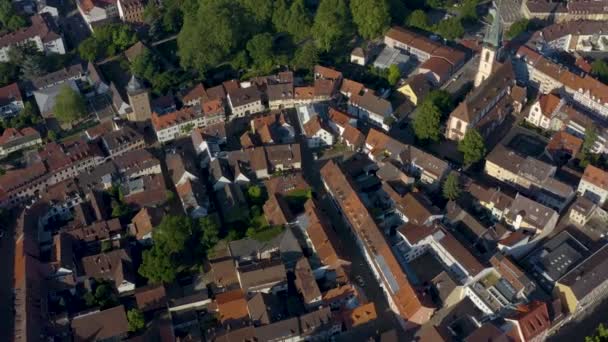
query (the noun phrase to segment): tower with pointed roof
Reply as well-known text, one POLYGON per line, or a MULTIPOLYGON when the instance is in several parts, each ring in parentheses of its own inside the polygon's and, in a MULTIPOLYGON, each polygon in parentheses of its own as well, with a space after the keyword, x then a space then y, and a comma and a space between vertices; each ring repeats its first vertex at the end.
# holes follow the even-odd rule
POLYGON ((501 47, 502 37, 502 27, 500 13, 500 0, 497 0, 495 9, 494 18, 491 25, 488 28, 483 43, 478 70, 474 82, 474 86, 478 87, 484 80, 488 78, 494 69, 496 62, 498 49, 501 47))
POLYGON ((144 122, 151 119, 151 107, 149 91, 134 74, 130 80, 126 88, 131 110, 127 115, 128 121, 140 122, 144 122))

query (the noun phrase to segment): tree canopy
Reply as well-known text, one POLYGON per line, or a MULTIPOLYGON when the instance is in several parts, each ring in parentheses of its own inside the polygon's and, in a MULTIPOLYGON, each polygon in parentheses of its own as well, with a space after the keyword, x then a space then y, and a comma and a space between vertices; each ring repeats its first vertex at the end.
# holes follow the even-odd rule
POLYGON ((94 61, 94 60, 115 55, 125 50, 137 42, 137 37, 134 31, 126 24, 112 23, 96 28, 93 35, 85 40, 79 45, 78 50, 79 55, 84 59, 88 61, 94 61))
POLYGON ((440 128, 441 114, 440 110, 436 105, 429 101, 423 101, 413 122, 413 126, 414 132, 417 138, 422 140, 439 141, 440 135, 440 128))
POLYGON ((86 113, 85 101, 79 93, 66 84, 61 87, 55 101, 53 109, 53 114, 61 123, 69 123, 85 117, 86 113))
POLYGON ((456 17, 452 17, 445 20, 440 21, 434 28, 434 32, 440 35, 444 38, 450 40, 454 40, 463 37, 465 32, 460 18, 456 17))
POLYGON ((508 39, 512 39, 527 31, 529 28, 530 23, 529 19, 524 18, 515 22, 510 26, 505 35, 508 39))
POLYGON ((608 340, 608 330, 601 322, 598 327, 595 330, 592 335, 588 336, 585 337, 585 342, 607 342, 608 340))
POLYGON ((141 330, 145 327, 145 321, 143 313, 138 309, 132 308, 134 309, 131 309, 127 312, 128 328, 130 332, 137 332, 141 330))
POLYGON ((17 14, 12 2, 9 0, 0 0, 0 31, 5 30, 14 31, 26 26, 27 22, 24 18, 17 14))
POLYGON ((350 5, 353 21, 357 27, 359 34, 365 39, 373 39, 383 34, 390 24, 391 18, 389 14, 389 6, 387 0, 351 0, 350 5))
POLYGON ((253 68, 254 68, 264 74, 270 73, 272 70, 274 61, 273 46, 273 39, 271 34, 267 33, 262 33, 254 36, 246 43, 246 48, 253 64, 253 68))
POLYGON ((430 22, 428 17, 426 13, 422 10, 419 9, 414 11, 407 17, 406 24, 409 26, 425 30, 429 29, 430 25, 430 22))
POLYGON ((469 166, 481 160, 484 156, 486 152, 485 144, 482 135, 476 130, 470 127, 465 134, 464 138, 460 141, 458 146, 458 150, 463 153, 464 157, 464 162, 465 166, 469 166))
POLYGON ((242 46, 242 42, 247 40, 248 36, 245 26, 245 20, 237 2, 229 0, 214 0, 201 2, 196 13, 185 13, 184 24, 178 36, 178 52, 182 66, 188 68, 192 68, 202 74, 210 68, 215 66, 226 60, 229 55, 238 47, 242 46))
POLYGON ((387 78, 390 85, 395 86, 398 82, 401 77, 401 71, 397 65, 393 64, 392 66, 391 64, 388 70, 388 76, 387 78))
POLYGON ((460 196, 461 192, 460 185, 458 179, 457 173, 450 173, 446 178, 443 184, 442 191, 443 197, 448 200, 456 200, 460 196))
POLYGON ((601 82, 608 84, 608 63, 606 60, 600 59, 595 59, 591 64, 591 71, 592 75, 596 76, 601 82))
POLYGON ((350 14, 347 6, 345 0, 321 0, 315 16, 314 23, 312 29, 312 34, 318 47, 323 51, 329 51, 350 35, 351 31, 350 14))

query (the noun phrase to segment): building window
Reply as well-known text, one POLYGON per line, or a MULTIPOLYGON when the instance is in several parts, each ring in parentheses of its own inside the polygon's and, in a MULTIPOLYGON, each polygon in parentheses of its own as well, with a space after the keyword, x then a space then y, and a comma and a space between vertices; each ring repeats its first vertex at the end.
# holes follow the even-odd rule
POLYGON ((485 58, 485 62, 489 62, 490 56, 490 52, 488 51, 486 51, 485 58))

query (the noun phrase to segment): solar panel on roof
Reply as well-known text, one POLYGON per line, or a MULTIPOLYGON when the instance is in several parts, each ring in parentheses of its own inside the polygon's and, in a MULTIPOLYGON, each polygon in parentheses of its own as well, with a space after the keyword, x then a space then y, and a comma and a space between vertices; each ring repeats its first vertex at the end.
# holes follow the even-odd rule
POLYGON ((399 291, 399 286, 394 276, 383 257, 384 256, 376 255, 375 257, 376 261, 389 285, 389 287, 392 293, 397 293, 395 292, 399 291))

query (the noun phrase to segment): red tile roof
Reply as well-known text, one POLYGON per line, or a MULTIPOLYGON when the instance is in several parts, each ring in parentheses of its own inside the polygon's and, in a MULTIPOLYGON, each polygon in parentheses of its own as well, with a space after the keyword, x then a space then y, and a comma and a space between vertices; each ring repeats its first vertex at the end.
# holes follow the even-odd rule
POLYGON ((186 107, 179 110, 161 115, 154 113, 152 115, 152 123, 154 127, 157 131, 189 121, 191 121, 197 118, 201 115, 194 107, 186 107))
POLYGON ((520 333, 520 337, 525 341, 530 341, 547 330, 551 325, 547 306, 545 302, 538 301, 534 301, 527 304, 522 304, 516 307, 516 313, 506 318, 509 320, 514 321, 519 325, 520 333))
POLYGON ((582 179, 585 181, 595 185, 605 190, 608 190, 608 171, 603 170, 592 165, 588 165, 585 169, 582 179))
POLYGON ((541 109, 541 113, 545 116, 549 118, 552 113, 557 109, 559 104, 561 100, 558 96, 552 93, 548 93, 550 94, 542 94, 539 98, 539 104, 541 109))
POLYGON ((20 90, 17 84, 18 83, 13 83, 6 86, 0 88, 0 106, 3 106, 11 103, 14 101, 22 101, 22 98, 20 90))
POLYGON ((7 128, 0 137, 0 146, 20 138, 30 137, 35 138, 39 138, 40 134, 34 128, 26 127, 20 130, 13 128, 7 128))
MULTIPOLYGON (((426 301, 413 287, 410 283, 407 276, 394 255, 382 232, 373 220, 367 208, 363 203, 337 164, 330 160, 321 168, 321 175, 330 192, 334 197, 355 233, 363 243, 366 250, 378 264, 373 266, 382 271, 381 276, 383 284, 394 302, 398 312, 405 319, 411 319, 419 313, 426 301)), ((429 319, 431 317, 419 317, 420 323, 429 319)))

